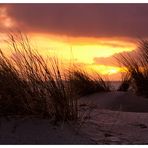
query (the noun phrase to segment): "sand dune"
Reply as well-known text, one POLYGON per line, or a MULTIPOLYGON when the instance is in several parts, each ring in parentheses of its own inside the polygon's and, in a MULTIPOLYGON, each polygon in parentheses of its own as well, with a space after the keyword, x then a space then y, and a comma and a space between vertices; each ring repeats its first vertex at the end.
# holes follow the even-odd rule
POLYGON ((58 125, 53 125, 50 120, 30 117, 24 118, 1 117, 0 124, 0 144, 147 144, 148 142, 148 100, 145 98, 137 96, 129 92, 110 92, 104 93, 94 94, 80 99, 80 112, 81 116, 79 124, 77 123, 61 123, 58 125))

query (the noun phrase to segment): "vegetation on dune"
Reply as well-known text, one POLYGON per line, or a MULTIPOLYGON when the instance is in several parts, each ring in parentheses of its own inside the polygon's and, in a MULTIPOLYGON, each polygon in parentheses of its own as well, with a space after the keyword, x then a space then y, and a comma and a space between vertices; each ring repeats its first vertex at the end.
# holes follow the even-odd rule
MULTIPOLYGON (((42 116, 51 117, 57 120, 63 121, 72 120, 77 120, 78 116, 78 107, 77 98, 74 94, 74 92, 71 88, 71 84, 63 82, 63 76, 57 59, 50 59, 49 63, 35 50, 31 46, 28 39, 25 35, 19 34, 19 38, 13 35, 9 35, 9 44, 11 45, 12 55, 8 57, 4 53, 1 49, 0 56, 0 114, 11 114, 16 115, 21 114, 25 115, 32 114, 42 116)), ((65 75, 64 80, 68 79, 68 76, 65 75)))
POLYGON ((130 54, 120 54, 120 56, 118 57, 116 57, 120 64, 121 62, 122 66, 126 67, 130 75, 131 82, 132 82, 135 87, 134 88, 136 93, 142 95, 146 96, 148 97, 148 65, 148 41, 146 40, 141 40, 138 45, 138 50, 137 52, 135 51, 136 58, 135 56, 130 56, 130 54))
POLYGON ((76 68, 76 69, 70 72, 71 73, 70 80, 71 83, 73 88, 77 93, 78 94, 82 96, 90 94, 97 92, 109 91, 110 90, 110 86, 108 82, 104 80, 103 79, 99 74, 97 74, 97 78, 92 78, 88 73, 83 70, 76 68))
POLYGON ((130 75, 127 71, 126 73, 122 73, 122 77, 120 86, 119 87, 117 90, 120 91, 128 91, 128 90, 130 86, 131 80, 130 75))
POLYGON ((10 34, 8 42, 11 52, 10 56, 4 54, 3 50, 0 50, 0 115, 36 115, 41 117, 45 117, 52 118, 56 121, 64 121, 77 120, 79 116, 78 107, 78 99, 81 95, 85 95, 90 94, 96 92, 109 91, 110 87, 109 83, 103 80, 99 74, 97 74, 97 78, 93 78, 87 73, 82 70, 78 69, 74 69, 66 71, 61 70, 60 64, 58 59, 54 58, 43 58, 40 53, 32 47, 26 35, 21 33, 18 35, 10 34))

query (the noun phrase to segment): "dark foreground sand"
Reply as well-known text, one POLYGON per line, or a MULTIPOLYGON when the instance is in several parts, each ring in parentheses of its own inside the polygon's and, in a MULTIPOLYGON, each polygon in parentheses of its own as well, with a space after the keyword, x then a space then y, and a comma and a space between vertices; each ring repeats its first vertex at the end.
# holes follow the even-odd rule
POLYGON ((1 118, 0 133, 0 144, 87 144, 92 143, 87 137, 82 135, 78 134, 73 126, 66 124, 62 123, 61 125, 53 125, 49 122, 51 121, 46 119, 30 118, 26 118, 22 119, 18 118, 11 118, 7 119, 5 118, 1 118))
POLYGON ((0 144, 148 144, 148 100, 142 97, 136 96, 131 93, 119 92, 110 92, 108 93, 94 94, 80 99, 80 110, 81 116, 79 124, 75 123, 60 123, 60 125, 55 125, 51 124, 50 120, 31 117, 21 118, 14 118, 10 117, 6 118, 1 116, 0 123, 0 144))

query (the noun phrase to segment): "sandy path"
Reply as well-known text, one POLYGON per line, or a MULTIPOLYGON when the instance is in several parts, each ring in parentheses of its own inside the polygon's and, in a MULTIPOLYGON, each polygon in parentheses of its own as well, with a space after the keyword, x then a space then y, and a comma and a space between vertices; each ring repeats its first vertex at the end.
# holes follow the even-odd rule
POLYGON ((97 105, 97 108, 101 109, 105 109, 121 111, 134 112, 148 112, 148 99, 147 99, 143 97, 137 96, 133 94, 130 92, 122 92, 114 91, 116 92, 98 93, 85 97, 81 98, 80 102, 82 103, 80 104, 93 104, 97 105))
POLYGON ((83 125, 80 132, 82 132, 90 138, 90 140, 91 140, 97 144, 148 144, 148 114, 146 113, 135 113, 111 111, 103 110, 97 110, 97 109, 91 114, 91 118, 83 125))
POLYGON ((97 144, 148 144, 148 113, 146 113, 148 110, 148 100, 142 97, 136 96, 128 92, 129 93, 121 92, 108 92, 110 93, 94 94, 88 97, 82 98, 83 105, 85 101, 89 105, 83 106, 82 107, 87 109, 92 106, 91 114, 89 114, 89 119, 87 116, 87 119, 84 125, 82 126, 81 131, 82 132, 90 138, 90 140, 91 140, 97 144), (96 107, 92 105, 97 104, 96 107), (145 113, 143 113, 139 112, 141 111, 145 113), (117 111, 112 111, 112 110, 116 110, 117 111), (87 101, 89 100, 90 102, 87 101))

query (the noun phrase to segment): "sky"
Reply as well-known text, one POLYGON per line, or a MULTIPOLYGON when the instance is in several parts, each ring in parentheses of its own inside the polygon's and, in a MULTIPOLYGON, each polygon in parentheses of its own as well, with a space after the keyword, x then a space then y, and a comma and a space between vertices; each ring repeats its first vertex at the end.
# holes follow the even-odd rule
POLYGON ((33 44, 38 47, 43 56, 52 55, 56 55, 60 57, 65 63, 69 63, 73 58, 73 62, 82 67, 86 69, 91 69, 95 70, 103 75, 109 75, 112 80, 120 80, 120 73, 122 70, 119 66, 117 62, 113 57, 123 52, 131 52, 137 49, 137 41, 140 39, 148 39, 148 33, 147 29, 148 23, 148 4, 0 4, 0 31, 1 37, 0 41, 2 42, 2 37, 10 31, 8 30, 19 30, 26 33, 30 38, 33 44))

